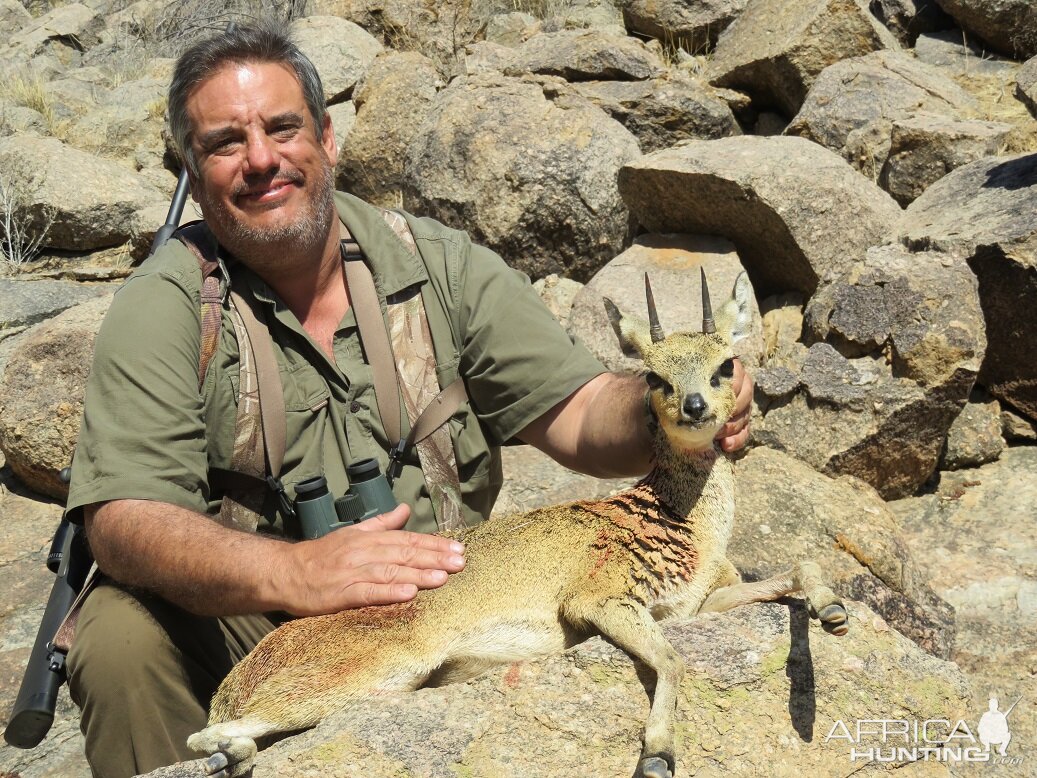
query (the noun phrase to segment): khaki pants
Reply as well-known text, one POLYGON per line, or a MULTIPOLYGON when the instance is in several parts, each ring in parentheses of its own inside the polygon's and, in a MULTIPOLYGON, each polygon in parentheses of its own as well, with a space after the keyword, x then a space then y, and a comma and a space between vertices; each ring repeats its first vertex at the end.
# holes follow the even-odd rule
POLYGON ((80 707, 86 754, 94 776, 101 778, 122 778, 201 756, 186 749, 186 737, 206 726, 209 701, 223 678, 277 623, 263 615, 209 618, 192 615, 157 597, 138 591, 129 591, 106 579, 86 598, 77 627, 76 636, 67 661, 71 699, 80 707))

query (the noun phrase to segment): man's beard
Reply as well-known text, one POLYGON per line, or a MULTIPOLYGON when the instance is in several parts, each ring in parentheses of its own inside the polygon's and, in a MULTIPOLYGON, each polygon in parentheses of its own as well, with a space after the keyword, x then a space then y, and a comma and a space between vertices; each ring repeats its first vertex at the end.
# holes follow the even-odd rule
MULTIPOLYGON (((222 200, 208 198, 204 191, 199 191, 199 199, 208 223, 219 241, 235 258, 256 269, 273 264, 282 266, 287 258, 322 247, 327 239, 334 214, 334 173, 330 165, 324 165, 299 215, 295 220, 269 226, 259 226, 239 221, 230 211, 222 200)), ((283 168, 274 177, 273 181, 300 184, 305 180, 295 168, 283 168)), ((242 182, 234 197, 248 190, 248 186, 242 182)))

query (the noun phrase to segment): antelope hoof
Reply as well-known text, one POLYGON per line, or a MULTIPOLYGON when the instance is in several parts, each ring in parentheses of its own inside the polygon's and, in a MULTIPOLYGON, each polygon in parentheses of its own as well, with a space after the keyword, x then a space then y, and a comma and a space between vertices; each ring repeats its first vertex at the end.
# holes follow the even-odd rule
POLYGON ((225 752, 220 751, 214 754, 204 761, 203 766, 205 770, 205 774, 211 778, 229 778, 229 774, 226 769, 231 765, 225 752))
POLYGON ((848 614, 841 602, 836 602, 823 607, 817 614, 823 629, 828 632, 837 636, 841 636, 847 634, 848 630, 848 614))
POLYGON ((220 731, 220 724, 192 735, 188 740, 188 746, 194 750, 211 754, 203 764, 205 775, 211 778, 239 778, 248 774, 252 768, 257 751, 256 743, 252 738, 241 736, 229 736, 220 731))
POLYGON ((635 777, 640 778, 673 778, 672 768, 672 764, 662 757, 654 756, 642 759, 635 777))

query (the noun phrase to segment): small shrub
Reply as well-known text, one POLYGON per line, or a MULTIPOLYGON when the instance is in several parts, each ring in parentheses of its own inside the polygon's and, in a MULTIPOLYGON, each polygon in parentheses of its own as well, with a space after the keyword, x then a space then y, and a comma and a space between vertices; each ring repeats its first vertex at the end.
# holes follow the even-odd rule
POLYGON ((10 268, 16 270, 35 258, 55 218, 54 208, 45 208, 41 225, 34 225, 32 217, 28 212, 14 184, 6 182, 0 176, 0 259, 10 268))

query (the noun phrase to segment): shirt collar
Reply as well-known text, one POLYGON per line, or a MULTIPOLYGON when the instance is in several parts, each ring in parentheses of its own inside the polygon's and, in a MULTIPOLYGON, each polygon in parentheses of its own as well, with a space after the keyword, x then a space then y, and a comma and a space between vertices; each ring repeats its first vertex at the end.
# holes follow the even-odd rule
MULTIPOLYGON (((360 247, 366 262, 370 268, 380 297, 385 298, 414 285, 428 281, 428 275, 423 263, 388 223, 382 209, 376 208, 349 194, 337 192, 335 198, 338 215, 360 247)), ((395 217, 402 221, 405 217, 395 212, 395 217)))
MULTIPOLYGON (((396 233, 386 220, 382 210, 368 204, 352 195, 341 192, 335 192, 335 204, 338 215, 360 247, 365 261, 372 272, 376 289, 380 298, 384 299, 414 285, 428 281, 428 275, 423 263, 396 233)), ((267 303, 283 305, 270 287, 255 274, 246 270, 246 276, 257 299, 267 303)), ((405 219, 402 215, 396 214, 400 220, 405 219)))

